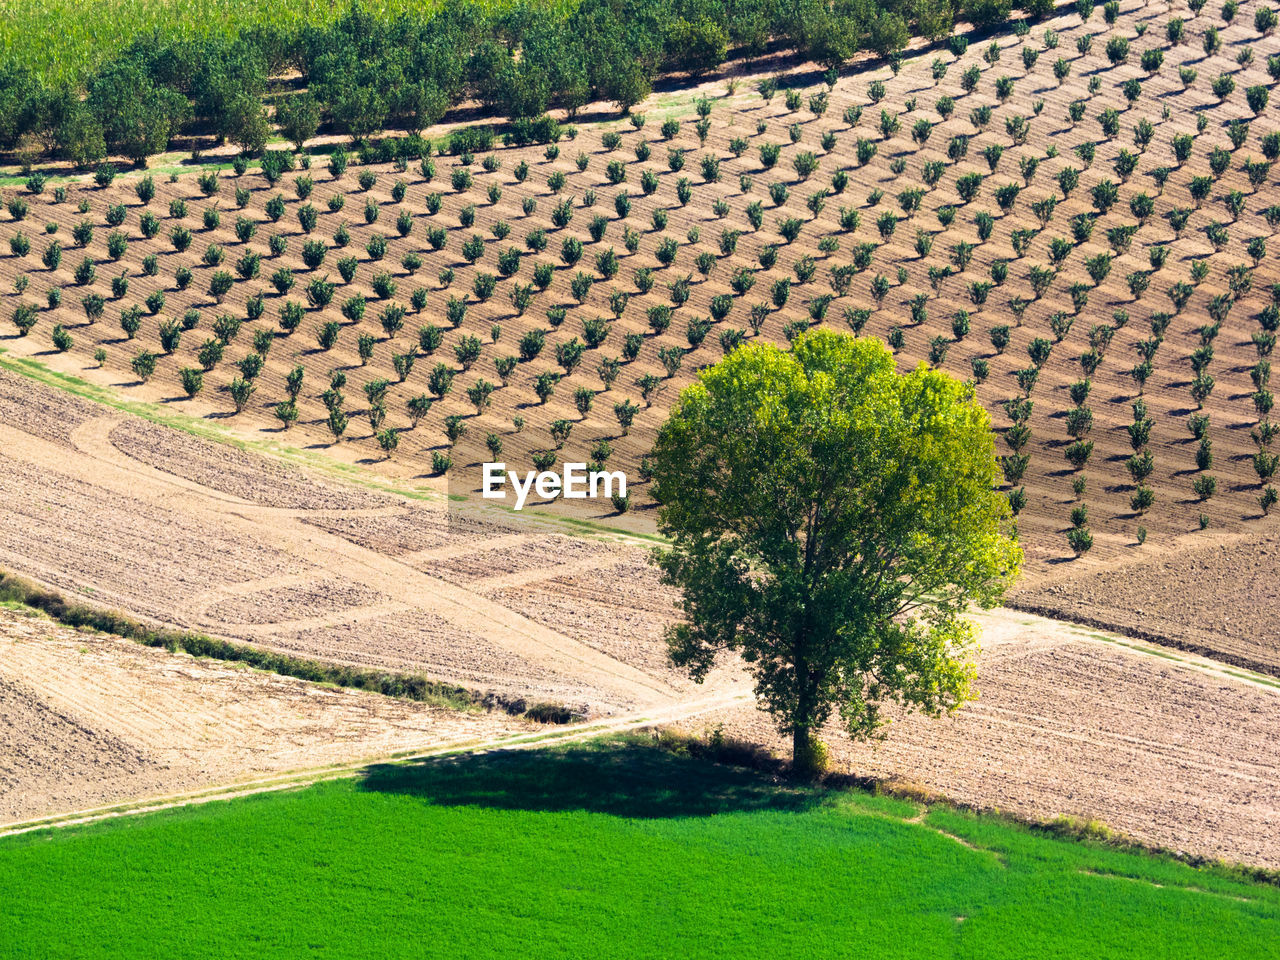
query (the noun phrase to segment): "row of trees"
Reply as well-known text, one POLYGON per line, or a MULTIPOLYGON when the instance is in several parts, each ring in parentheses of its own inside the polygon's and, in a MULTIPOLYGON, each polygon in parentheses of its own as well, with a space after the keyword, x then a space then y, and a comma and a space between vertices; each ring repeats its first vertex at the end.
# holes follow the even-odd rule
MULTIPOLYGON (((914 31, 936 39, 949 33, 956 11, 951 0, 833 0, 585 0, 571 9, 552 9, 532 0, 497 13, 472 0, 453 0, 433 12, 386 19, 355 5, 332 25, 254 31, 231 37, 146 36, 76 85, 52 86, 15 64, 0 62, 0 149, 48 153, 86 167, 114 155, 143 164, 185 129, 211 133, 255 153, 263 149, 276 121, 285 136, 301 144, 327 119, 359 140, 391 126, 417 132, 439 121, 450 106, 477 97, 497 115, 532 118, 555 106, 573 112, 590 101, 612 101, 627 109, 649 95, 654 77, 669 69, 700 73, 724 63, 731 48, 751 56, 778 42, 834 69, 863 49, 890 56, 905 45, 914 31), (307 92, 284 98, 273 116, 265 104, 269 79, 295 69, 303 74, 307 92)), ((987 23, 1008 17, 1010 0, 960 0, 958 12, 973 22, 987 23)), ((1043 0, 1025 0, 1035 14, 1052 6, 1043 0)))

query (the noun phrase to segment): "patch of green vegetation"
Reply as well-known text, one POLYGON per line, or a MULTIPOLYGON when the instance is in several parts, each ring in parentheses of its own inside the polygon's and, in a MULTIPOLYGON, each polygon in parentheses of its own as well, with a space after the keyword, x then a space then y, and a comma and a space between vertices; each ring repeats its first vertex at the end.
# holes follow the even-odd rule
MULTIPOLYGON (((0 24, 0 49, 48 80, 76 79, 96 64, 106 61, 137 38, 161 30, 186 38, 235 35, 244 30, 296 30, 304 24, 323 25, 333 21, 350 7, 349 0, 298 3, 294 0, 137 0, 122 4, 112 0, 35 0, 23 4, 4 4, 5 16, 0 24)), ((364 5, 372 15, 389 19, 406 12, 433 8, 437 4, 420 0, 378 0, 364 5)), ((477 7, 487 14, 511 8, 507 0, 488 0, 477 7)))
MULTIPOLYGON (((1196 662, 1172 652, 1158 648, 1150 644, 1130 642, 1116 636, 1093 631, 1077 629, 1075 633, 1117 646, 1120 646, 1137 653, 1153 656, 1196 667, 1196 662)), ((1260 673, 1236 668, 1228 668, 1222 667, 1221 672, 1232 677, 1250 682, 1280 689, 1280 681, 1260 673)))
POLYGON ((643 540, 659 544, 668 544, 668 539, 660 535, 624 529, 601 524, 595 521, 585 520, 577 518, 566 517, 562 518, 555 518, 556 522, 571 528, 576 528, 584 532, 614 534, 630 538, 643 540))
MULTIPOLYGON (((233 165, 230 161, 214 161, 195 163, 190 162, 172 163, 164 161, 172 159, 166 155, 156 158, 161 161, 146 168, 133 171, 126 171, 118 176, 118 181, 140 178, 147 175, 166 177, 171 174, 197 174, 209 171, 221 171, 231 169, 233 165)), ((78 173, 66 174, 50 173, 47 177, 47 184, 51 186, 78 182, 87 183, 92 182, 92 173, 78 173)), ((0 175, 0 186, 23 187, 29 177, 18 168, 10 168, 18 171, 11 174, 0 175)), ((250 165, 261 167, 261 163, 250 165)))
POLYGON ((1131 643, 1112 635, 1096 632, 1081 630, 1075 630, 1076 633, 1094 639, 1117 646, 1123 647, 1134 652, 1182 663, 1187 662, 1185 658, 1174 653, 1147 645, 1131 643))
POLYGON ((1280 689, 1280 682, 1264 676, 1260 674, 1229 669, 1224 669, 1223 672, 1233 677, 1275 688, 1280 689))
POLYGON ((0 956, 199 958, 214 955, 349 957, 614 957, 873 956, 879 958, 1076 956, 1098 958, 1178 956, 1255 957, 1280 917, 1280 890, 1209 869, 1028 830, 994 818, 935 808, 920 822, 916 804, 855 790, 829 791, 785 785, 754 772, 687 759, 615 739, 590 745, 379 766, 354 779, 0 839, 0 901, 9 906, 0 933, 0 956))
MULTIPOLYGON (((194 160, 191 154, 177 150, 153 156, 146 167, 128 168, 118 171, 116 178, 117 183, 141 179, 146 176, 159 177, 197 175, 211 171, 222 172, 233 170, 235 165, 232 159, 194 160)), ((91 183, 95 176, 91 170, 66 174, 53 172, 47 173, 47 184, 51 186, 63 183, 91 183)), ((24 187, 29 176, 19 164, 4 168, 12 172, 0 174, 0 186, 24 187)), ((308 146, 303 152, 314 160, 327 157, 339 144, 327 143, 308 146)), ((268 149, 296 152, 292 144, 278 136, 272 136, 265 142, 268 149)), ((246 158, 248 172, 261 171, 263 167, 262 158, 246 158)), ((447 137, 436 138, 423 137, 438 151, 447 146, 447 137)))

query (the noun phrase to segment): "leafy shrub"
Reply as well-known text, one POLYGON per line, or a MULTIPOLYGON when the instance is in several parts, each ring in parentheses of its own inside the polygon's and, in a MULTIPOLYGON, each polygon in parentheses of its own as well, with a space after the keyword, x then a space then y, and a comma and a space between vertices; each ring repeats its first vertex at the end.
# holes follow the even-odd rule
POLYGON ((1067 446, 1064 450, 1064 457, 1075 470, 1079 471, 1089 462, 1093 449, 1093 442, 1077 440, 1067 446))
POLYGON ((1209 499, 1215 494, 1217 486, 1217 481, 1215 477, 1209 474, 1203 474, 1196 477, 1192 484, 1192 489, 1199 501, 1203 502, 1209 499))
POLYGON ((157 358, 155 354, 144 350, 135 355, 131 362, 131 369, 141 382, 147 383, 154 374, 157 358))
POLYGON ((1070 530, 1067 534, 1067 543, 1077 558, 1089 551, 1093 544, 1093 539, 1089 529, 1082 527, 1078 527, 1070 530))

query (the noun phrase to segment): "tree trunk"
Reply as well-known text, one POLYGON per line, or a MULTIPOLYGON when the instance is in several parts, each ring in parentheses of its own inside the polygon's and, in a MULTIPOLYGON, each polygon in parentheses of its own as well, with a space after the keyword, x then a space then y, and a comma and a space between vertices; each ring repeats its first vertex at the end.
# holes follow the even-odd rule
POLYGON ((813 692, 814 687, 805 655, 801 653, 803 641, 798 638, 793 648, 793 657, 797 690, 795 715, 791 718, 793 727, 793 770, 798 777, 810 779, 821 772, 815 762, 814 739, 812 731, 812 723, 816 708, 813 692))
POLYGON ((799 774, 804 774, 806 765, 810 754, 810 744, 811 740, 809 728, 796 725, 793 730, 793 766, 799 774))

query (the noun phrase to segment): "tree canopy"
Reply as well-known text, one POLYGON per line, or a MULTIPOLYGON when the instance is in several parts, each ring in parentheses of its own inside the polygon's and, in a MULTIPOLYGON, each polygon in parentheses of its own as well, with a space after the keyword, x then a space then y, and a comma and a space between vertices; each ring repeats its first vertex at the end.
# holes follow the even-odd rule
POLYGON ((675 69, 696 75, 718 67, 730 54, 755 56, 774 43, 835 69, 864 49, 886 56, 901 50, 914 31, 934 38, 948 34, 955 10, 982 24, 1008 15, 1009 0, 884 0, 581 0, 570 5, 527 0, 494 6, 474 0, 456 0, 397 15, 353 0, 339 15, 291 24, 245 25, 226 35, 162 26, 54 81, 8 57, 0 57, 0 148, 37 144, 86 167, 112 153, 141 161, 164 148, 187 120, 257 154, 271 134, 264 106, 268 78, 299 69, 309 93, 294 111, 286 95, 276 118, 294 143, 316 123, 329 121, 358 140, 393 126, 415 133, 439 121, 451 106, 477 97, 495 114, 526 121, 559 107, 571 116, 590 101, 611 101, 625 110, 644 99, 658 74, 675 69))
POLYGON ((966 384, 924 365, 899 375, 892 354, 880 341, 819 330, 798 337, 790 353, 768 344, 742 345, 684 390, 661 430, 651 459, 661 530, 672 542, 655 555, 666 582, 682 589, 685 621, 668 631, 671 660, 701 680, 721 650, 739 651, 754 675, 757 695, 793 740, 796 764, 810 767, 821 748, 815 732, 837 711, 852 736, 870 736, 883 724, 882 705, 895 702, 936 717, 973 697, 974 667, 966 660, 975 632, 965 613, 973 605, 993 607, 1019 572, 1021 560, 1006 499, 996 490, 998 474, 990 420, 966 384))

